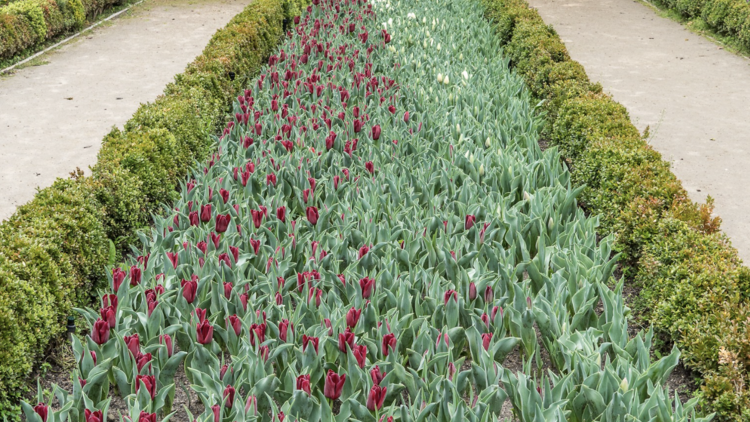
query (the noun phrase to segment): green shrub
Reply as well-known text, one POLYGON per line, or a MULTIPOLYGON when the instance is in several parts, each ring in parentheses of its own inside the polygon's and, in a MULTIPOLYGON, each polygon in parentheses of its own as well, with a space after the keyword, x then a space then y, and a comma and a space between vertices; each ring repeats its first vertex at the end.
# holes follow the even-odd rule
MULTIPOLYGON (((705 204, 693 203, 660 154, 652 149, 631 122, 626 109, 601 92, 601 86, 590 84, 582 67, 570 59, 560 39, 523 0, 483 0, 487 8, 486 17, 492 21, 514 67, 524 78, 536 101, 543 100, 546 123, 545 133, 552 145, 556 145, 571 168, 573 183, 586 186, 578 201, 585 209, 600 216, 602 235, 616 234, 616 249, 623 253, 624 272, 629 280, 643 287, 638 303, 644 319, 679 345, 688 366, 700 372, 705 381, 701 395, 708 410, 717 412, 718 420, 749 420, 748 409, 750 397, 745 386, 749 385, 750 353, 750 270, 744 267, 726 237, 718 232, 720 219, 712 215, 713 203, 711 199, 705 204)), ((709 25, 729 34, 750 34, 750 7, 742 0, 667 0, 664 5, 678 9, 687 15, 702 16, 709 25)))

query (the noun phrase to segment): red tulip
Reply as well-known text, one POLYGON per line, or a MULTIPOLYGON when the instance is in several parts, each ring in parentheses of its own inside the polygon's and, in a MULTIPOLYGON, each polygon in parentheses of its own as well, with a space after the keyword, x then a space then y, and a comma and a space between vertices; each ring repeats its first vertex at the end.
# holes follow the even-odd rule
POLYGON ((491 286, 487 286, 485 290, 484 297, 485 303, 489 303, 493 301, 494 296, 494 292, 491 286))
POLYGON ((279 325, 279 337, 282 341, 286 342, 287 341, 287 337, 288 329, 290 325, 290 321, 286 319, 282 319, 282 320, 279 325))
POLYGON ((231 215, 229 214, 224 215, 220 214, 217 214, 216 219, 215 227, 215 231, 218 233, 225 233, 231 220, 231 215))
POLYGON ((138 422, 156 422, 157 418, 157 417, 156 413, 148 413, 144 411, 141 411, 139 417, 138 422))
POLYGON ((235 314, 228 317, 227 320, 226 324, 228 328, 231 327, 237 336, 239 336, 241 332, 242 324, 240 318, 235 314))
POLYGON ((338 345, 340 351, 346 354, 347 350, 347 343, 351 349, 353 347, 355 338, 354 333, 353 334, 348 327, 345 332, 339 334, 338 345))
POLYGON ((465 230, 468 230, 472 228, 475 223, 476 219, 475 215, 470 215, 470 214, 465 216, 465 230))
POLYGON ((312 225, 316 225, 318 221, 319 215, 318 209, 315 207, 310 206, 312 207, 307 207, 306 212, 306 214, 307 218, 312 225))
POLYGON ((132 286, 136 286, 141 283, 142 273, 141 269, 136 266, 132 266, 130 269, 130 285, 132 286))
POLYGON ((389 353, 389 349, 395 349, 397 341, 395 336, 393 333, 389 333, 384 336, 382 340, 382 345, 383 355, 387 357, 389 353))
POLYGON ((282 223, 285 222, 286 208, 283 206, 277 208, 276 213, 277 219, 279 219, 282 223))
POLYGON ((199 343, 205 345, 211 343, 213 335, 213 327, 208 320, 204 320, 198 324, 196 328, 197 340, 199 343))
POLYGON ((333 177, 333 179, 334 189, 337 190, 340 182, 340 177, 337 175, 333 177))
POLYGON ((268 185, 272 185, 276 186, 277 182, 277 178, 275 174, 268 174, 266 177, 267 186, 268 185))
POLYGON ((165 345, 167 349, 167 355, 168 357, 172 357, 174 351, 173 346, 173 342, 171 336, 167 334, 162 334, 164 335, 159 335, 159 343, 165 345))
POLYGON ((352 329, 354 329, 360 317, 361 313, 361 309, 355 309, 353 306, 347 313, 346 318, 346 322, 348 326, 352 329))
POLYGON ((230 192, 222 188, 220 190, 220 195, 222 198, 224 204, 226 204, 229 199, 230 193, 230 192))
POLYGON ((372 370, 371 368, 370 374, 372 381, 374 385, 380 385, 380 384, 385 377, 387 373, 385 372, 381 372, 379 366, 376 365, 372 370))
POLYGON ((369 392, 366 404, 368 410, 373 411, 381 409, 383 405, 386 395, 387 387, 381 387, 378 385, 374 385, 369 392))
POLYGON ((181 282, 182 286, 182 293, 183 297, 189 304, 193 303, 196 297, 198 284, 197 281, 192 280, 188 281, 183 279, 181 282))
POLYGON ((228 254, 226 253, 222 253, 218 255, 218 261, 221 266, 222 261, 224 263, 230 268, 232 267, 231 261, 228 254))
POLYGON ((457 370, 454 363, 453 362, 449 362, 448 367, 448 377, 450 381, 453 381, 453 378, 457 370))
POLYGON ((404 115, 403 119, 405 123, 408 123, 409 119, 409 115, 410 116, 408 111, 407 110, 404 114, 404 115))
POLYGON ((316 354, 318 353, 319 339, 320 338, 314 337, 307 337, 309 336, 303 334, 302 343, 302 348, 303 352, 305 351, 309 343, 310 344, 312 345, 314 349, 316 354))
POLYGON ((153 400, 156 394, 156 381, 154 375, 137 375, 135 382, 136 382, 136 394, 143 384, 146 388, 152 399, 153 400))
POLYGON ((104 422, 103 419, 103 414, 101 410, 93 411, 93 412, 90 410, 85 408, 84 413, 84 421, 87 422, 104 422))
POLYGON ((369 299, 375 287, 375 280, 368 277, 360 279, 359 283, 362 291, 362 297, 365 299, 369 299))
POLYGON ((207 311, 206 309, 196 308, 195 311, 195 315, 198 319, 198 322, 201 323, 206 320, 207 311))
POLYGON ((212 212, 212 204, 206 204, 201 206, 200 211, 200 217, 201 221, 205 223, 210 221, 211 220, 212 212))
POLYGON ((483 333, 482 336, 482 344, 485 350, 488 350, 489 348, 490 342, 493 336, 493 334, 491 333, 483 333))
POLYGON ((297 390, 300 390, 306 392, 309 396, 311 393, 310 376, 309 374, 305 374, 303 375, 299 375, 296 379, 296 386, 297 390))
POLYGON ((223 285, 225 298, 228 299, 230 299, 232 290, 233 290, 233 286, 231 282, 224 282, 223 285))
POLYGON ((34 411, 40 416, 43 422, 46 422, 48 417, 48 406, 42 403, 40 403, 34 407, 34 411))
POLYGON ((91 337, 94 342, 99 345, 105 344, 109 340, 110 332, 110 327, 108 323, 102 319, 98 319, 94 325, 91 333, 91 337))
POLYGON ((129 351, 134 357, 140 355, 140 347, 139 336, 136 332, 135 334, 128 336, 124 336, 124 342, 129 351))
POLYGON ((250 325, 250 341, 251 345, 255 346, 255 338, 257 337, 259 344, 265 342, 265 335, 267 327, 265 323, 258 324, 254 323, 250 325))
POLYGON ((374 165, 372 161, 369 161, 365 163, 365 167, 367 171, 371 174, 374 174, 374 165))
POLYGON ((477 290, 476 286, 474 282, 470 282, 469 287, 469 299, 472 301, 476 299, 477 295, 477 290))
POLYGON ((115 327, 116 323, 116 312, 114 308, 110 306, 99 309, 101 318, 107 322, 110 327, 115 327))
POLYGON ((444 303, 447 305, 450 299, 453 298, 453 299, 457 304, 458 298, 458 294, 456 291, 451 289, 451 290, 446 291, 444 294, 444 303))
POLYGON ((363 345, 358 345, 354 344, 352 351, 354 356, 360 368, 364 368, 366 363, 367 347, 363 345))
POLYGON ((358 259, 361 259, 369 252, 370 248, 366 245, 365 245, 361 247, 360 248, 358 252, 358 259))
POLYGON ((120 286, 124 280, 126 276, 126 274, 121 268, 117 267, 112 270, 113 278, 113 291, 116 292, 118 291, 120 286))
POLYGON ((344 275, 343 274, 339 274, 337 275, 338 279, 342 282, 342 284, 346 285, 346 279, 344 275))
POLYGON ((325 325, 328 329, 328 336, 333 336, 333 328, 330 319, 326 318, 323 321, 323 325, 325 325))
POLYGON ((362 123, 360 120, 356 119, 353 122, 353 128, 355 133, 359 133, 361 131, 362 127, 362 123))
POLYGON ((189 221, 191 226, 198 226, 200 223, 200 218, 198 212, 199 211, 193 211, 189 213, 189 221))
POLYGON ((381 132, 381 127, 378 125, 376 125, 372 127, 372 136, 373 140, 378 140, 380 136, 381 132))
POLYGON ((110 307, 110 306, 115 310, 117 309, 118 303, 118 299, 116 295, 117 294, 106 294, 102 296, 102 307, 110 307))
POLYGON ((260 228, 262 222, 263 214, 261 211, 255 210, 251 210, 251 214, 254 225, 256 229, 260 228))
POLYGON ((484 322, 487 328, 488 330, 490 326, 490 320, 489 316, 485 313, 483 313, 481 317, 482 322, 484 322))
POLYGON ((337 400, 341 395, 346 378, 345 374, 340 375, 329 370, 326 376, 324 387, 324 396, 332 400, 337 400))
POLYGON ((230 385, 227 385, 224 390, 223 392, 223 396, 224 402, 226 407, 231 409, 233 405, 236 391, 235 388, 230 385))
POLYGON ((260 246, 260 240, 256 240, 251 238, 249 241, 250 244, 253 249, 254 254, 258 255, 259 250, 260 246))
POLYGON ((253 411, 253 415, 257 415, 257 398, 256 396, 250 395, 247 399, 245 407, 245 414, 249 416, 251 408, 253 411))
POLYGON ((152 359, 152 354, 150 353, 146 353, 144 354, 140 354, 136 357, 135 361, 136 361, 137 370, 139 373, 142 371, 143 367, 150 363, 152 359))

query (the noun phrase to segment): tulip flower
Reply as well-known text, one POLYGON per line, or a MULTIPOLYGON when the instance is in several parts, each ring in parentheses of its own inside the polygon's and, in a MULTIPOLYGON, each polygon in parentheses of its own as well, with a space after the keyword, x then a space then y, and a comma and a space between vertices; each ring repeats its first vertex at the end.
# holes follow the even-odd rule
POLYGON ((392 333, 388 333, 383 337, 382 342, 382 347, 383 355, 387 357, 389 353, 389 349, 395 349, 397 341, 395 335, 392 333))
POLYGON ((303 334, 302 343, 302 348, 303 352, 305 351, 308 345, 308 344, 312 345, 314 349, 316 354, 318 353, 319 339, 320 338, 314 337, 307 337, 309 336, 303 334))
POLYGON ((226 253, 220 253, 218 257, 218 262, 221 266, 222 261, 224 263, 230 268, 232 267, 232 264, 228 254, 226 253))
POLYGON ((168 334, 162 334, 164 335, 159 335, 159 343, 165 345, 167 349, 167 355, 168 357, 172 357, 174 351, 173 346, 173 342, 171 336, 168 334))
POLYGON ((444 294, 444 303, 447 305, 450 299, 453 298, 454 302, 458 302, 458 295, 457 291, 451 289, 451 290, 446 291, 444 294))
POLYGON ((198 322, 201 323, 206 320, 207 311, 206 309, 196 308, 195 311, 195 315, 198 319, 198 322))
POLYGON ((136 332, 135 334, 128 336, 124 336, 123 340, 126 346, 130 352, 134 357, 140 355, 140 345, 139 336, 136 332))
POLYGON ((346 279, 344 275, 343 274, 339 274, 337 275, 338 279, 342 282, 342 284, 346 285, 346 279))
POLYGON ((481 317, 481 319, 485 324, 487 328, 488 330, 490 326, 490 320, 489 316, 485 313, 483 313, 481 317))
POLYGON ((378 385, 374 385, 369 392, 366 404, 367 407, 371 412, 382 408, 384 401, 386 397, 387 387, 381 387, 378 385))
POLYGON ((141 283, 142 273, 141 269, 136 266, 132 266, 130 269, 130 285, 132 286, 136 286, 141 283))
POLYGON ((103 417, 103 412, 100 410, 92 411, 88 409, 84 409, 84 422, 104 422, 103 417))
POLYGON ((221 406, 217 404, 212 406, 211 405, 212 412, 214 416, 214 422, 221 422, 221 406))
POLYGON ((199 211, 193 211, 189 213, 189 221, 191 226, 198 226, 200 223, 200 218, 198 212, 199 211))
POLYGON ((277 305, 281 306, 283 303, 283 297, 280 292, 276 292, 275 295, 275 301, 277 305))
POLYGON ((493 336, 493 334, 491 333, 483 333, 482 336, 482 344, 485 350, 488 350, 489 348, 490 342, 493 336))
POLYGON ((325 379, 324 390, 324 396, 332 400, 337 400, 341 395, 346 378, 346 374, 339 375, 331 370, 329 370, 327 374, 325 379))
POLYGON ((355 336, 348 327, 345 332, 339 334, 338 343, 339 350, 344 353, 348 352, 347 351, 347 344, 351 348, 354 344, 355 336))
POLYGON ((242 324, 240 318, 235 314, 230 316, 229 316, 226 321, 227 328, 231 327, 237 336, 239 336, 241 332, 242 324))
POLYGON ((372 381, 374 385, 380 385, 380 384, 385 377, 387 373, 385 372, 381 372, 380 368, 377 365, 371 369, 370 374, 372 381))
POLYGON ((224 295, 226 299, 230 299, 231 297, 231 293, 233 289, 233 284, 230 282, 224 282, 223 285, 224 291, 224 295))
POLYGON ((277 219, 278 219, 283 223, 285 222, 286 208, 283 206, 277 208, 276 213, 277 219))
POLYGON ((475 215, 470 215, 470 214, 465 216, 465 230, 468 230, 472 228, 476 220, 476 219, 475 215))
POLYGON ((188 302, 186 303, 192 304, 196 297, 198 284, 197 281, 192 280, 188 281, 183 279, 181 282, 182 286, 182 294, 183 298, 188 302))
POLYGON ((230 385, 227 385, 224 390, 223 392, 223 396, 225 407, 231 409, 233 405, 236 391, 235 388, 230 385))
POLYGON ((271 185, 276 186, 277 182, 277 178, 275 174, 272 173, 267 175, 266 178, 267 185, 271 185))
POLYGON ((340 182, 340 176, 337 175, 333 177, 333 180, 334 190, 337 190, 340 182))
POLYGON ((116 312, 114 308, 110 306, 99 309, 100 313, 101 319, 105 320, 108 323, 109 327, 115 327, 116 323, 116 312))
POLYGON ((229 214, 224 215, 220 214, 217 214, 216 218, 215 227, 215 231, 218 233, 225 233, 231 220, 231 215, 229 214))
POLYGON ((379 138, 381 134, 381 127, 378 125, 376 125, 372 127, 371 131, 373 140, 379 140, 379 138))
POLYGON ((200 211, 200 217, 201 221, 205 223, 210 221, 211 220, 212 212, 212 204, 206 204, 201 206, 200 211))
POLYGON ((102 345, 106 343, 109 339, 110 333, 110 326, 106 321, 102 319, 98 319, 95 323, 92 330, 91 335, 92 340, 98 345, 102 345))
POLYGON ((404 114, 403 119, 406 124, 407 122, 408 124, 409 120, 410 115, 408 111, 407 110, 404 114))
POLYGON ((474 282, 470 282, 469 287, 469 300, 472 301, 476 299, 477 295, 477 290, 476 286, 474 282))
POLYGON ((453 362, 449 362, 448 367, 448 379, 451 381, 453 381, 454 376, 457 371, 457 368, 456 368, 454 363, 453 362))
POLYGON ((375 280, 368 277, 360 279, 359 283, 362 291, 362 297, 365 299, 369 299, 375 287, 375 280))
POLYGON ((257 397, 253 395, 249 395, 246 401, 245 410, 245 414, 249 416, 251 408, 253 411, 253 415, 257 415, 257 397))
POLYGON ((42 403, 37 404, 34 408, 35 413, 39 415, 41 418, 43 422, 46 422, 48 417, 48 406, 42 403))
POLYGON ((310 223, 314 226, 317 224, 319 217, 319 213, 317 208, 315 207, 309 206, 311 207, 307 207, 306 212, 307 219, 308 219, 310 223))
POLYGON ((368 350, 366 346, 362 345, 358 345, 354 344, 352 350, 352 352, 360 368, 364 368, 366 361, 367 352, 368 350))
POLYGON ((369 161, 365 163, 365 167, 367 171, 371 174, 374 174, 374 165, 372 161, 369 161))
POLYGON ((296 379, 296 389, 299 390, 306 392, 309 396, 311 393, 310 376, 309 374, 305 374, 303 375, 299 375, 296 379))
POLYGON ((282 319, 282 320, 279 324, 279 337, 282 341, 286 342, 287 340, 288 330, 290 325, 290 321, 286 319, 282 319))
POLYGON ((144 368, 147 364, 148 366, 152 360, 152 354, 150 353, 139 353, 139 354, 135 359, 138 373, 142 372, 143 366, 144 368))
POLYGON ((156 413, 149 413, 145 411, 141 411, 139 417, 138 422, 155 422, 157 421, 157 417, 156 413))
POLYGON ((253 249, 254 254, 258 255, 259 250, 260 246, 260 240, 256 240, 251 238, 249 241, 250 244, 253 249))
POLYGON ((137 375, 135 380, 136 384, 136 394, 142 386, 146 388, 152 400, 156 397, 156 381, 154 375, 137 375))
POLYGON ((106 294, 102 296, 102 307, 111 307, 115 310, 117 309, 118 303, 118 299, 116 294, 106 294))
POLYGON ((262 211, 255 210, 251 210, 251 214, 253 222, 254 225, 256 229, 260 228, 262 221, 263 215, 262 211))
POLYGON ((485 303, 491 303, 493 300, 494 296, 494 292, 491 286, 487 286, 484 293, 484 297, 485 303))
POLYGON ((353 307, 347 312, 346 317, 346 322, 349 328, 354 329, 360 317, 361 313, 361 309, 356 309, 353 307))
POLYGON ((211 343, 213 336, 213 327, 208 320, 204 320, 196 326, 196 331, 197 339, 198 343, 205 345, 211 343))
POLYGON ((116 292, 118 291, 120 286, 124 280, 126 276, 126 274, 122 269, 118 267, 119 268, 114 268, 112 272, 113 276, 113 291, 116 292))

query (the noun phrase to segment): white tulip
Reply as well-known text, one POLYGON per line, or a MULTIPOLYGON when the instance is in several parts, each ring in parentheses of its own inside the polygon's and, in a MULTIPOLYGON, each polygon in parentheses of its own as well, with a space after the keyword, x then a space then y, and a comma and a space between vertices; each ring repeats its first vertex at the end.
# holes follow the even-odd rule
POLYGON ((491 144, 490 139, 488 136, 485 143, 485 147, 488 148, 489 148, 491 144))
POLYGON ((467 71, 465 69, 462 73, 462 76, 465 77, 463 78, 467 80, 469 79, 469 75, 467 71))
MULTIPOLYGON (((445 85, 449 84, 449 79, 448 75, 446 75, 443 81, 445 85)), ((439 46, 438 44, 438 48, 439 50, 439 46)))
POLYGON ((442 83, 443 79, 443 75, 440 73, 438 73, 437 77, 437 81, 440 83, 442 83))
POLYGON ((439 51, 441 50, 441 46, 439 42, 437 45, 437 50, 439 51))
POLYGON ((479 170, 479 175, 482 176, 483 176, 485 172, 484 166, 485 165, 481 164, 479 170))

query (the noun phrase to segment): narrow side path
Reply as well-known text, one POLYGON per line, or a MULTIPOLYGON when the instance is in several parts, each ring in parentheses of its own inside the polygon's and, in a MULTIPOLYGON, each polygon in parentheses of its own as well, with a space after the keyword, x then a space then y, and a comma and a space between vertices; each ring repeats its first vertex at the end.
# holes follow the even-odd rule
POLYGON ((101 141, 113 125, 122 126, 142 103, 155 99, 176 74, 182 72, 187 64, 200 54, 216 30, 222 27, 252 0, 147 0, 126 14, 107 23, 56 50, 40 57, 49 64, 17 70, 14 75, 0 77, 0 189, 0 221, 9 218, 17 207, 32 199, 37 187, 47 187, 58 177, 65 177, 77 167, 87 170, 95 162, 101 141))
POLYGON ((692 33, 676 22, 658 16, 649 6, 630 0, 528 0, 531 6, 537 9, 547 24, 552 25, 565 43, 572 57, 584 66, 591 80, 601 82, 605 90, 626 107, 636 127, 642 131, 649 125, 651 132, 650 144, 673 164, 673 170, 694 201, 705 201, 707 194, 715 198, 716 212, 723 220, 722 229, 727 234, 745 262, 750 261, 750 61, 725 51, 707 39, 692 33))

